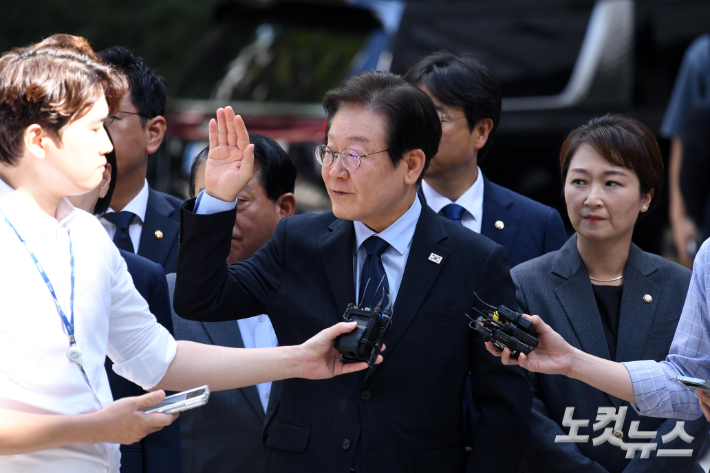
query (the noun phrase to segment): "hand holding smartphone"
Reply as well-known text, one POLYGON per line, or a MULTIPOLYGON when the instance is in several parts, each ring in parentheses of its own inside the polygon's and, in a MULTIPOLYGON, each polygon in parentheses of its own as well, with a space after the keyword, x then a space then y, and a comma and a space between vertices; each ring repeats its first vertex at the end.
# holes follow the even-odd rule
POLYGON ((154 405, 141 408, 140 410, 146 413, 156 413, 173 414, 204 405, 208 402, 210 392, 209 387, 206 385, 201 387, 186 391, 166 397, 162 402, 154 405))

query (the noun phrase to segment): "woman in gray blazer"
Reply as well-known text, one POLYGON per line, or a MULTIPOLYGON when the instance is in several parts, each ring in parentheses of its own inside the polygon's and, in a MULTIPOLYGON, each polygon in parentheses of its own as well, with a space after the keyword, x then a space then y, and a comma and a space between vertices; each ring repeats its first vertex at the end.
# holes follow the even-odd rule
MULTIPOLYGON (((512 270, 520 309, 526 314, 538 314, 571 345, 598 357, 619 362, 641 359, 663 360, 667 355, 690 282, 691 272, 684 267, 643 251, 630 241, 636 221, 655 206, 661 194, 664 172, 661 154, 652 132, 638 121, 622 116, 606 115, 576 129, 567 138, 560 153, 561 175, 568 215, 576 232, 561 249, 522 264, 512 270)), ((521 468, 525 472, 631 472, 702 471, 695 459, 709 427, 704 419, 684 423, 685 432, 694 438, 689 444, 679 436, 664 443, 662 437, 676 428, 676 420, 639 416, 628 403, 573 379, 529 372, 534 394, 530 439, 521 468), (620 415, 605 426, 593 424, 605 417, 600 408, 609 408, 620 415), (669 457, 658 455, 664 449, 692 449, 691 455, 669 457), (589 420, 579 427, 575 439, 572 424, 579 420, 589 420), (647 445, 648 455, 633 449, 647 445), (641 436, 635 433, 656 432, 655 437, 641 436)))

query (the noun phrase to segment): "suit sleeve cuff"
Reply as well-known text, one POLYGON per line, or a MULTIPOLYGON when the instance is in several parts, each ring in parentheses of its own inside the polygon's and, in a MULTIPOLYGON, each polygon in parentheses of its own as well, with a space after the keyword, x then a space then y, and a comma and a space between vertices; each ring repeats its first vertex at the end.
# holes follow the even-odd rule
POLYGON ((194 213, 204 215, 218 213, 235 209, 237 201, 231 202, 226 202, 215 198, 209 195, 203 190, 196 199, 194 209, 194 213))

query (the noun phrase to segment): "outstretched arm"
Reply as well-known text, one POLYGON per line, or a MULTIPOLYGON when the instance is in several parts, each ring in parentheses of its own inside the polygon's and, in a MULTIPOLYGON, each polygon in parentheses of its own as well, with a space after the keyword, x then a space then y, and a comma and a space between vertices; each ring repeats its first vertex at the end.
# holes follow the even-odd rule
POLYGON ((491 354, 502 358, 502 362, 507 365, 518 365, 532 372, 548 374, 562 374, 585 383, 618 398, 622 399, 631 403, 635 403, 634 393, 630 375, 624 365, 590 355, 568 344, 563 338, 536 315, 532 316, 524 315, 531 320, 538 333, 539 346, 527 356, 521 353, 517 360, 510 357, 510 351, 507 347, 502 353, 490 342, 486 342, 486 347, 491 354))
MULTIPOLYGON (((333 346, 335 338, 343 333, 350 332, 357 324, 343 322, 322 331, 301 345, 259 349, 243 349, 206 345, 185 341, 179 341, 176 355, 163 378, 154 389, 163 389, 181 391, 208 384, 212 391, 232 389, 289 378, 299 377, 311 379, 322 379, 361 370, 367 367, 366 363, 345 364, 341 361, 339 353, 333 346)), ((382 360, 380 355, 378 363, 382 360)))

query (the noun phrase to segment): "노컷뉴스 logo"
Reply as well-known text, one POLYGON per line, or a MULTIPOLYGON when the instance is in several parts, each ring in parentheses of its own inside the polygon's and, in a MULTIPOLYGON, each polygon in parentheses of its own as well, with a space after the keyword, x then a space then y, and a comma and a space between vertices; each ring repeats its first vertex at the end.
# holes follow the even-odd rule
MULTIPOLYGON (((627 452, 625 458, 632 459, 637 451, 641 451, 640 458, 647 459, 654 450, 657 457, 690 457, 693 453, 693 449, 671 449, 667 448, 657 449, 659 443, 648 441, 656 438, 657 431, 638 431, 640 421, 631 421, 628 437, 633 440, 647 440, 643 442, 623 442, 623 426, 628 406, 621 406, 617 414, 615 407, 598 407, 596 422, 593 426, 593 431, 604 430, 599 436, 592 439, 593 445, 597 446, 607 442, 627 452), (608 425, 614 420, 614 428, 608 425)), ((579 428, 588 427, 590 421, 586 419, 573 419, 574 407, 566 407, 562 425, 569 428, 569 435, 556 435, 554 443, 588 443, 590 435, 579 435, 579 428)), ((686 443, 690 443, 695 439, 684 431, 685 421, 677 421, 674 429, 661 437, 662 444, 667 444, 679 437, 686 443)))

